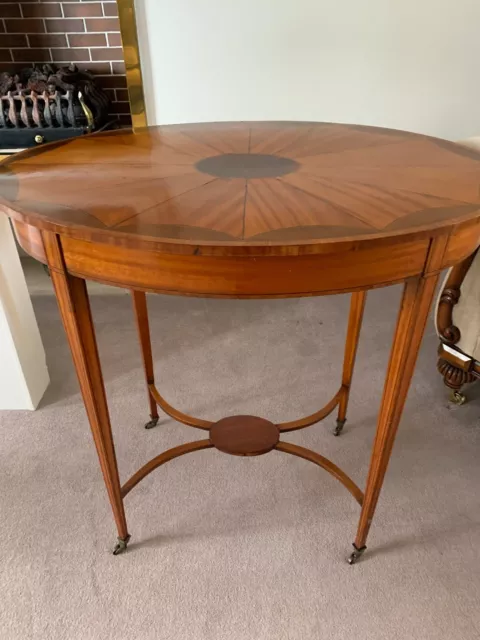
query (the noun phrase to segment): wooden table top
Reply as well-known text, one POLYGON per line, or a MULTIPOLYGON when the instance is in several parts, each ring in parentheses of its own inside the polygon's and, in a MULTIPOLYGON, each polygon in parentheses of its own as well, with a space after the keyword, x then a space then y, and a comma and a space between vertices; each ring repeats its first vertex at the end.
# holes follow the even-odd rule
POLYGON ((31 150, 10 158, 0 166, 0 206, 10 215, 37 227, 87 239, 93 231, 97 239, 105 234, 135 247, 135 239, 188 244, 246 247, 265 245, 296 245, 368 239, 419 233, 477 217, 480 206, 480 155, 446 141, 405 132, 361 126, 321 123, 221 123, 153 127, 136 133, 121 131, 92 135, 31 150))

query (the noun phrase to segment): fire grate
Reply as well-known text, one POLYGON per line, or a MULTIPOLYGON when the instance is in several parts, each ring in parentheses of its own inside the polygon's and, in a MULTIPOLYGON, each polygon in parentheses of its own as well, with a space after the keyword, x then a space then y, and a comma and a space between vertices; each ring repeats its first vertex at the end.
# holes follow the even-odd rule
POLYGON ((112 123, 108 121, 109 98, 103 90, 97 86, 94 77, 86 71, 80 71, 74 64, 67 67, 57 67, 53 65, 44 65, 25 69, 20 74, 0 73, 0 148, 7 150, 29 147, 43 143, 76 136, 111 127, 112 123))

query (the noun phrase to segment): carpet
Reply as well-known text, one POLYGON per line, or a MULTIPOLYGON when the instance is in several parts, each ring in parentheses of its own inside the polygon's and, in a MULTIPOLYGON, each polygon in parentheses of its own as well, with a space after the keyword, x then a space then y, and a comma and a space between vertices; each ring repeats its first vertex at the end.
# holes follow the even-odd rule
MULTIPOLYGON (((47 352, 52 382, 38 412, 0 412, 0 501, 2 548, 0 579, 0 637, 4 640, 302 640, 325 638, 332 640, 443 640, 480 638, 480 464, 480 385, 470 387, 468 404, 453 409, 435 367, 437 342, 433 324, 429 324, 364 558, 355 567, 347 564, 360 509, 342 485, 314 464, 275 451, 258 458, 235 458, 210 449, 178 459, 156 470, 126 497, 126 512, 132 539, 128 552, 115 558, 110 552, 117 536, 54 297, 47 291, 32 298, 47 352)), ((339 383, 349 301, 347 296, 275 301, 231 301, 149 296, 157 385, 170 404, 199 417, 213 419, 246 412, 283 422, 315 411, 331 397, 339 383)), ((160 451, 205 434, 163 417, 155 430, 143 430, 148 408, 129 296, 96 294, 92 301, 122 480, 160 451)), ((339 439, 332 436, 334 417, 300 432, 285 435, 285 439, 312 448, 335 461, 363 488, 400 293, 398 286, 369 293, 346 428, 339 439)))

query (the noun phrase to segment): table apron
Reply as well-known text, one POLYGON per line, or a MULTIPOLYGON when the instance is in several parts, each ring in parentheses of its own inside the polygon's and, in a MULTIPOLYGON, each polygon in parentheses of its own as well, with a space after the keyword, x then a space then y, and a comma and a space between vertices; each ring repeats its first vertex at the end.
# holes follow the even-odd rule
POLYGON ((324 294, 334 291, 345 291, 389 284, 422 273, 430 245, 429 239, 414 240, 408 243, 386 243, 344 252, 299 256, 217 257, 198 255, 171 255, 115 246, 94 243, 62 236, 61 242, 66 269, 70 272, 79 276, 123 287, 187 295, 247 297, 291 296, 324 294))
MULTIPOLYGON (((454 225, 441 235, 414 237, 407 241, 403 238, 369 242, 340 248, 332 246, 326 252, 301 255, 240 256, 203 255, 201 248, 194 254, 180 254, 166 253, 155 249, 135 248, 76 238, 60 234, 64 262, 68 271, 74 275, 120 287, 175 294, 220 297, 280 297, 318 295, 378 287, 400 282, 412 276, 432 274, 459 262, 476 250, 480 239, 480 219, 454 225)), ((42 236, 44 231, 17 219, 12 219, 19 245, 30 255, 47 264, 42 236)))

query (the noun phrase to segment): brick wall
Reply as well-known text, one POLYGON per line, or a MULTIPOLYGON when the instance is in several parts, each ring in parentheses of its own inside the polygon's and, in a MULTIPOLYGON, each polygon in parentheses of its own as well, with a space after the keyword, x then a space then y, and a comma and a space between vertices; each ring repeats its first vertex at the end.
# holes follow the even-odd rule
POLYGON ((22 0, 15 2, 7 0, 0 0, 0 71, 18 71, 32 63, 53 62, 58 65, 65 65, 74 62, 79 68, 88 70, 97 76, 99 85, 108 92, 112 101, 111 114, 120 118, 122 124, 131 124, 125 73, 117 13, 117 5, 115 0, 94 1, 76 0, 64 0, 60 2, 54 2, 42 0, 22 0))

